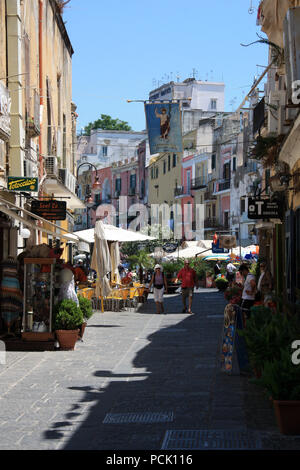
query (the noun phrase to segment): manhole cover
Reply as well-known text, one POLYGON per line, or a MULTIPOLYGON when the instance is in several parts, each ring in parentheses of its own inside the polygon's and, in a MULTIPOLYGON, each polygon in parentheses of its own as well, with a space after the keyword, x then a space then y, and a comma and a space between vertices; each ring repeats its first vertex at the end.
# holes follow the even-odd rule
POLYGON ((207 430, 170 430, 166 432, 162 446, 162 450, 188 450, 192 449, 199 450, 240 450, 261 449, 261 440, 256 434, 239 431, 207 430))
POLYGON ((137 413, 131 412, 133 413, 108 413, 103 421, 104 425, 105 424, 142 423, 143 424, 149 423, 172 422, 174 417, 173 412, 142 412, 137 413))

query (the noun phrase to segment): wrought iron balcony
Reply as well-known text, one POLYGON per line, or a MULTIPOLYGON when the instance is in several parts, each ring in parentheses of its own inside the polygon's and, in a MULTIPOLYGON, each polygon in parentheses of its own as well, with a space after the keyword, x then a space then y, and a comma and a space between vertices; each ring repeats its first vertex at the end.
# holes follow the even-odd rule
POLYGON ((191 185, 191 189, 195 190, 199 189, 203 189, 207 187, 207 183, 206 185, 205 182, 204 178, 200 177, 198 177, 193 179, 192 180, 191 185))
POLYGON ((186 187, 187 186, 178 186, 174 188, 174 196, 176 197, 185 196, 189 196, 191 193, 191 189, 186 187))
POLYGON ((136 187, 130 187, 128 191, 128 195, 130 196, 134 196, 136 193, 136 187))
POLYGON ((227 180, 219 182, 218 187, 218 192, 230 189, 231 184, 230 180, 227 180))
POLYGON ((212 218, 206 218, 204 221, 204 228, 215 229, 221 230, 225 230, 229 229, 229 225, 227 224, 221 223, 218 218, 214 217, 210 217, 212 218))
POLYGON ((207 201, 212 200, 216 200, 217 197, 214 195, 213 195, 212 191, 206 191, 204 194, 204 200, 207 201))

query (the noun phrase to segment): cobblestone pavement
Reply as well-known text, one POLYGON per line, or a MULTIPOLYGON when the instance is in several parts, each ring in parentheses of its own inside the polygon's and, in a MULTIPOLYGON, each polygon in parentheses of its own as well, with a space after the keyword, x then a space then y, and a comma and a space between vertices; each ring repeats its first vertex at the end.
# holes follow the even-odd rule
POLYGON ((95 313, 88 323, 83 342, 78 342, 74 351, 18 352, 6 352, 6 365, 0 365, 0 449, 45 449, 146 450, 171 449, 224 448, 300 449, 300 439, 281 436, 277 429, 271 404, 247 378, 240 376, 237 369, 230 377, 220 370, 219 357, 225 301, 222 294, 213 289, 199 289, 195 295, 192 315, 181 313, 181 299, 179 294, 165 296, 166 314, 156 315, 152 298, 137 311, 95 313))

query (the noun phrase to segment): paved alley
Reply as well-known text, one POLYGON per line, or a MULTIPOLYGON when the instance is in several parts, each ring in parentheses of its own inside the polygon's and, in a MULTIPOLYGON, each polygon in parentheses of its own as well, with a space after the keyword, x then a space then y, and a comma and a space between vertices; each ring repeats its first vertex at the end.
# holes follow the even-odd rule
POLYGON ((154 314, 154 303, 151 298, 136 312, 131 311, 95 313, 88 323, 83 342, 78 342, 75 351, 35 352, 7 352, 6 365, 0 365, 0 449, 79 449, 110 450, 209 449, 222 448, 254 449, 297 448, 299 440, 279 436, 271 407, 256 389, 251 389, 248 379, 240 376, 237 369, 229 376, 220 371, 219 356, 225 302, 222 294, 213 289, 200 289, 195 293, 193 315, 181 313, 181 299, 179 294, 165 296, 166 314, 154 314), (255 420, 250 397, 256 397, 256 402, 261 408, 257 415, 264 416, 265 427, 255 420))

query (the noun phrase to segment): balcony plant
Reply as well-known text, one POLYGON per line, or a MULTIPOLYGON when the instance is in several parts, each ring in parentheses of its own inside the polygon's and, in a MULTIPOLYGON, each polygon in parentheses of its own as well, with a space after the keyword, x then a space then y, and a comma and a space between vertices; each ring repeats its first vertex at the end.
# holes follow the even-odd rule
POLYGON ((68 299, 65 299, 56 305, 54 309, 54 325, 53 325, 58 341, 60 345, 60 349, 65 350, 73 350, 75 346, 76 342, 78 338, 78 331, 83 322, 83 315, 81 309, 77 306, 76 302, 68 299))
POLYGON ((80 325, 80 330, 79 335, 82 339, 88 319, 93 315, 92 305, 90 300, 85 298, 82 296, 78 295, 79 305, 79 307, 82 313, 83 317, 83 322, 81 326, 80 325))

